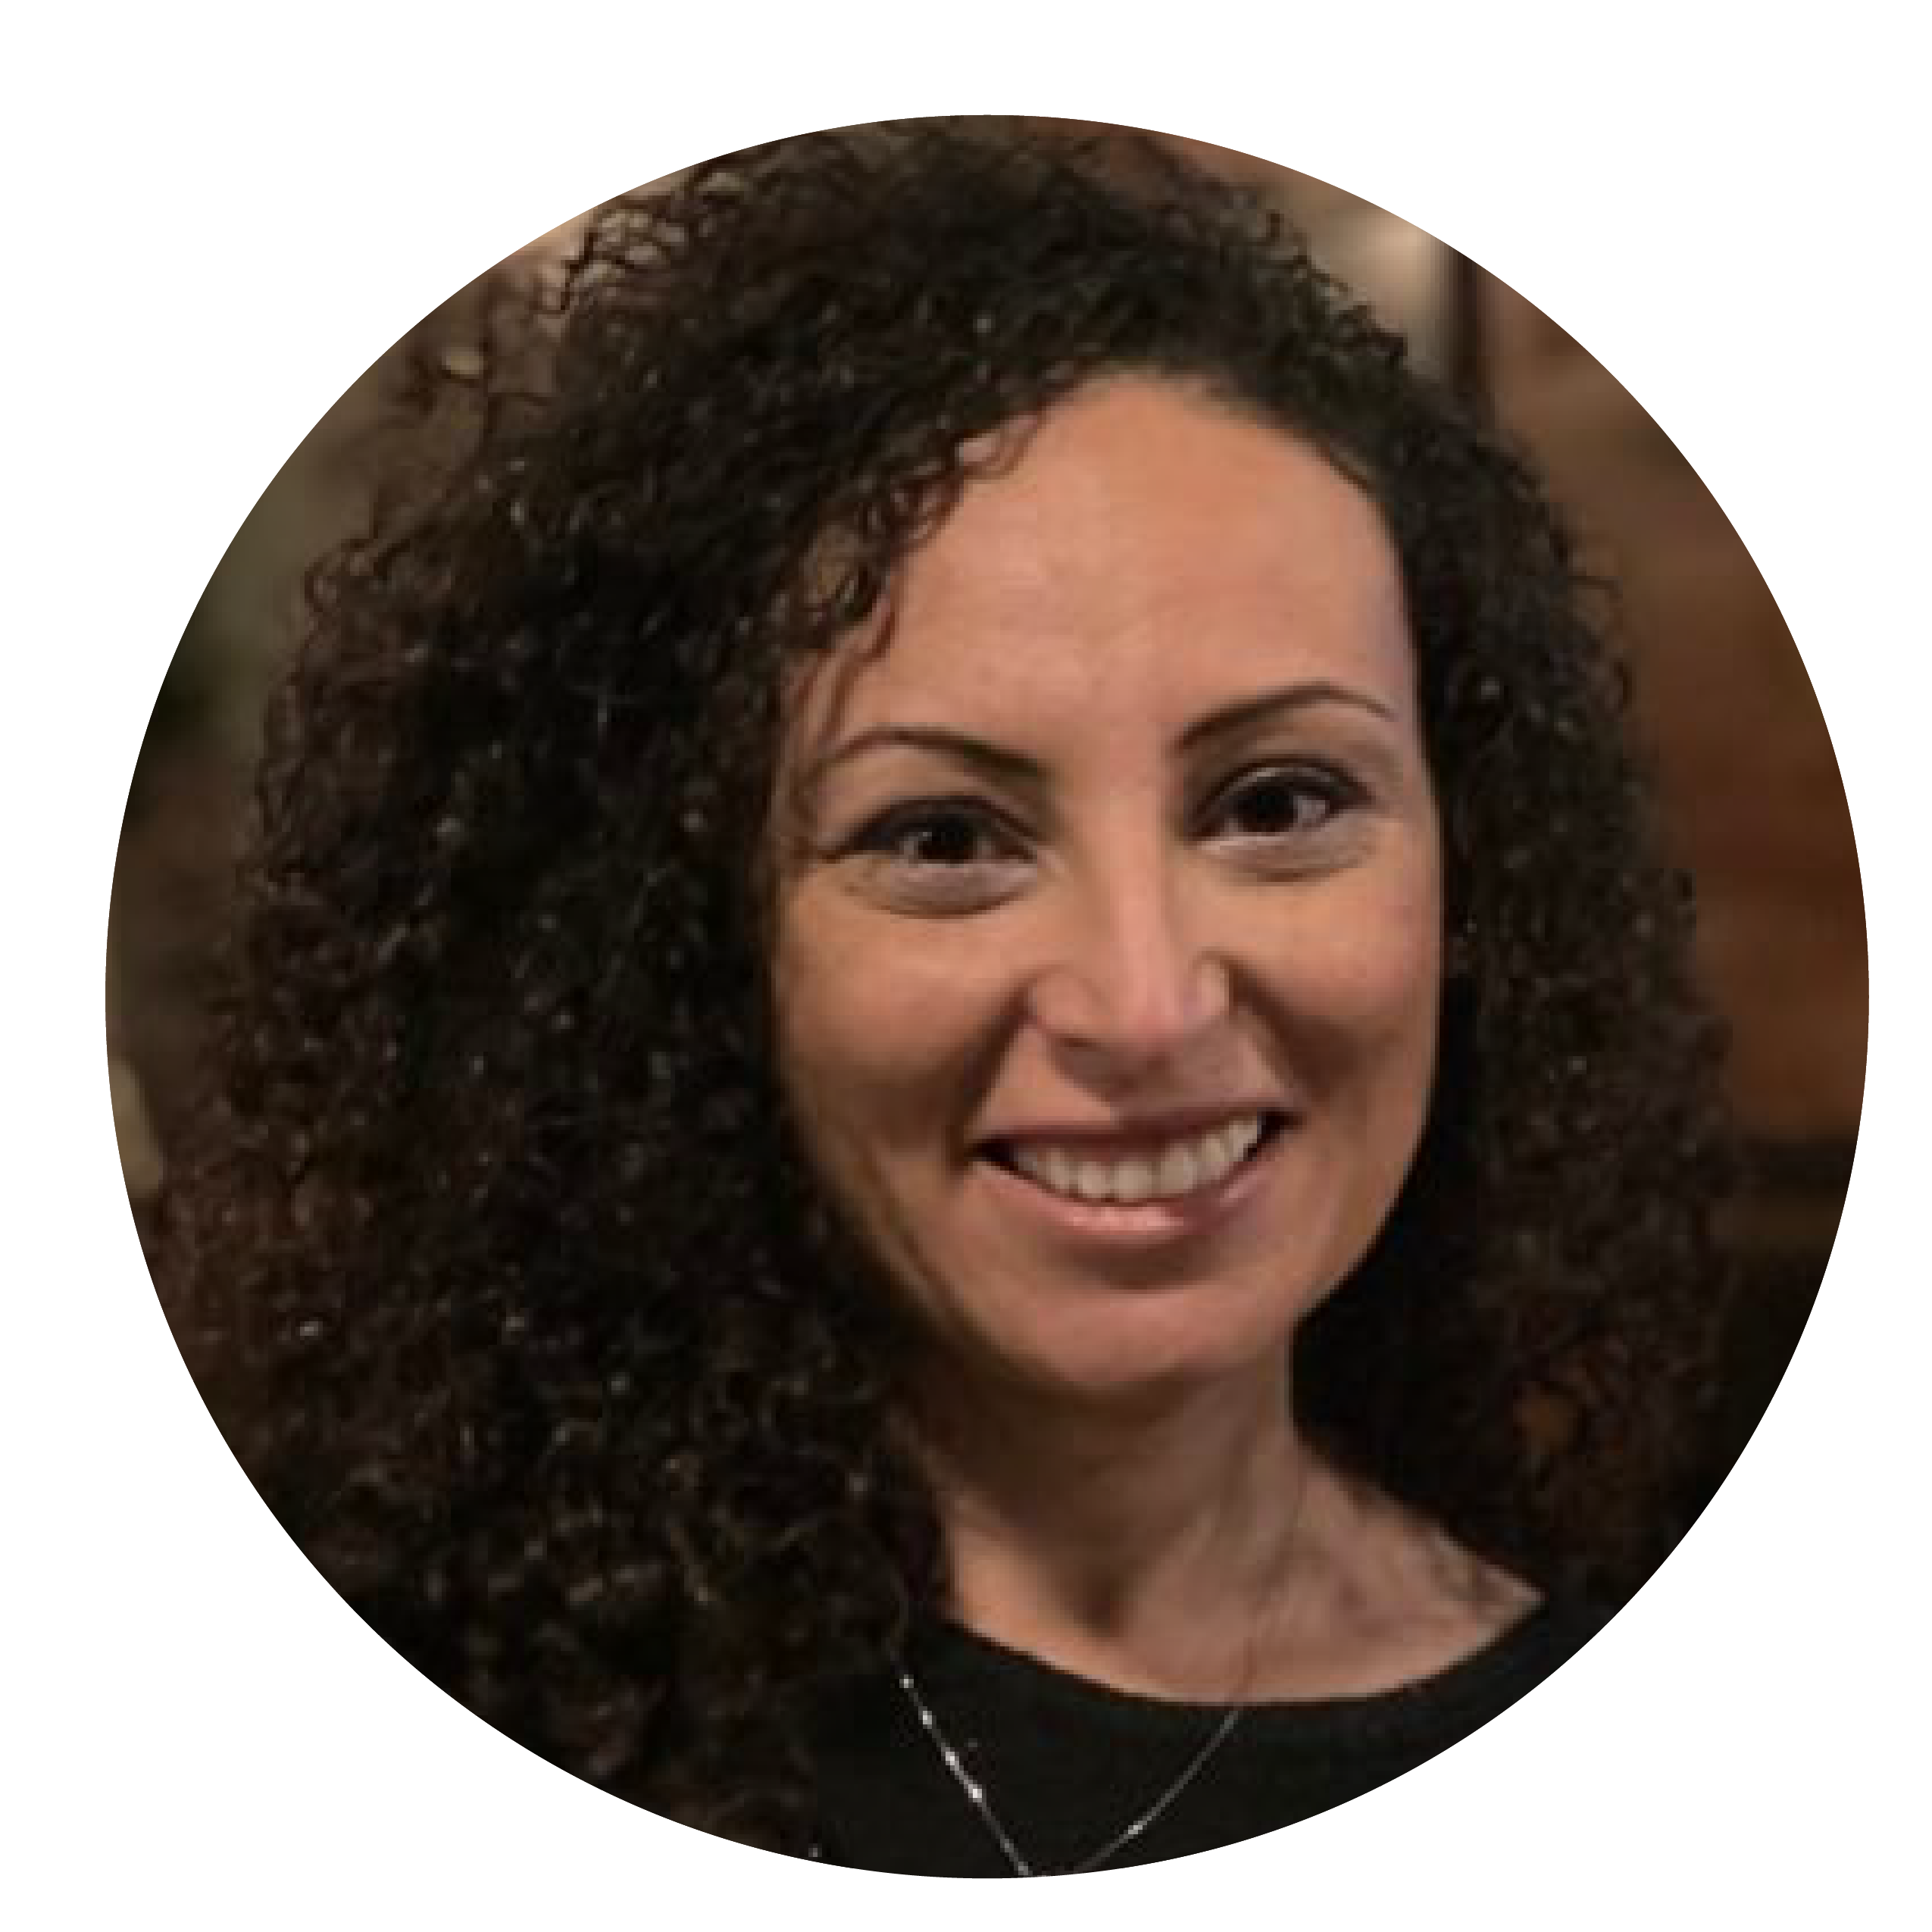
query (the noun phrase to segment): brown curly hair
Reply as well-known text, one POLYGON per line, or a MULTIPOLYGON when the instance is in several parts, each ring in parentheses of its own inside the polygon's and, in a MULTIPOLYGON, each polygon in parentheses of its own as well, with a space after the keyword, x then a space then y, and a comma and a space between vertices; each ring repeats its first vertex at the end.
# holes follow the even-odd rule
POLYGON ((805 1735, 827 1687, 878 1665, 943 1587, 934 1509, 893 1431, 896 1331, 852 1234, 832 1224, 786 1114, 773 1066, 762 849, 786 667, 849 635, 968 480, 971 442, 1118 370, 1194 379, 1320 449, 1378 503, 1401 556, 1444 840, 1449 961, 1439 1082, 1422 1152, 1378 1246, 1297 1341, 1302 1421, 1329 1454, 1545 1588, 1627 1590, 1676 1533, 1722 1276, 1711 1211, 1725 1171, 1712 1031, 1689 984, 1687 896, 1657 857, 1619 721, 1624 693, 1568 539, 1526 470, 1320 270, 1259 198, 1191 170, 1153 142, 916 123, 802 139, 724 159, 595 216, 555 299, 499 334, 483 374, 432 385, 457 444, 313 576, 306 641, 270 712, 205 1131, 174 1185, 165 1284, 186 1350, 243 1465, 320 1568, 406 1656, 474 1710, 561 1765, 654 1809, 779 1849, 801 1849, 811 1822, 805 1735))

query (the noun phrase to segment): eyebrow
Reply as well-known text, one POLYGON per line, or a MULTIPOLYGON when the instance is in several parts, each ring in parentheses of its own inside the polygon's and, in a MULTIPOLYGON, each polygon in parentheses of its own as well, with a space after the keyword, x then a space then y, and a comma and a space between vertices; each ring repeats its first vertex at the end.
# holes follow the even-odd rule
MULTIPOLYGON (((802 777, 805 789, 814 788, 830 771, 864 754, 883 749, 904 749, 932 752, 949 757, 994 780, 1038 786, 1046 782, 1046 767, 1024 754, 945 726, 886 724, 860 731, 811 763, 802 777)), ((1340 705, 1360 710, 1391 724, 1399 721, 1395 708, 1370 694, 1327 680, 1315 680, 1266 692, 1222 708, 1187 727, 1178 743, 1184 752, 1283 716, 1323 705, 1340 705)))
POLYGON ((1286 686, 1233 703, 1191 724, 1180 736, 1180 749, 1192 752, 1203 744, 1319 705, 1340 705, 1363 711, 1390 724, 1399 722, 1395 708, 1368 692, 1327 680, 1315 680, 1286 686))
POLYGON ((905 749, 933 752, 949 757, 992 779, 1011 783, 1039 785, 1046 780, 1045 767, 1027 755, 948 727, 915 724, 881 725, 859 732, 815 761, 803 774, 802 783, 808 789, 816 786, 829 771, 862 755, 880 749, 905 749))

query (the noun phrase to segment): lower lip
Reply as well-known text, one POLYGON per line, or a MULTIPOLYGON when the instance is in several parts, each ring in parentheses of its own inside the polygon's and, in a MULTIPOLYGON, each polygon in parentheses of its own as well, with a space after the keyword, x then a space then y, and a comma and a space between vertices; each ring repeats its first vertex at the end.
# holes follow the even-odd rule
POLYGON ((1236 1167, 1215 1183, 1180 1196, 1129 1202, 1082 1199, 1054 1192, 996 1161, 983 1159, 978 1165, 1012 1208, 1056 1235, 1096 1249, 1140 1251, 1196 1238, 1216 1229, 1236 1214, 1259 1187, 1289 1128, 1284 1126, 1270 1135, 1236 1167))

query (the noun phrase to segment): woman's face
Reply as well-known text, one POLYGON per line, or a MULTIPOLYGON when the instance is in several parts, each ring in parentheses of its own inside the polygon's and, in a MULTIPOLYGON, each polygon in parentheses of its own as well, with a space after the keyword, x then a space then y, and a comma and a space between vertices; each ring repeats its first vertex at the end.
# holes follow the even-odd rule
POLYGON ((1355 1266, 1388 1214, 1419 1141, 1432 1083, 1440 968, 1440 853, 1396 557, 1372 503, 1310 449, 1176 383, 1121 377, 1089 388, 1044 416, 1011 467, 977 483, 903 571, 887 627, 854 640, 801 689, 789 731, 774 977, 783 1075, 821 1179, 881 1261, 946 1370, 1089 1399, 1182 1388, 1279 1359, 1293 1326, 1355 1266))

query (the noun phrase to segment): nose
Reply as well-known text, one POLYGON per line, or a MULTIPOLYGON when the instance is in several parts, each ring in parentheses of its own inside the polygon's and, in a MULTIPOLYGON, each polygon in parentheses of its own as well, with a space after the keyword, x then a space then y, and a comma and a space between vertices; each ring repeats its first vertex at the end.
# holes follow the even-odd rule
POLYGON ((1137 1075, 1183 1057, 1228 1017, 1233 992, 1227 964, 1211 940, 1208 915, 1174 866, 1140 857, 1114 865, 1068 896, 1055 931, 1051 957, 1031 983, 1030 1017, 1057 1044, 1123 1076, 1137 1075))

